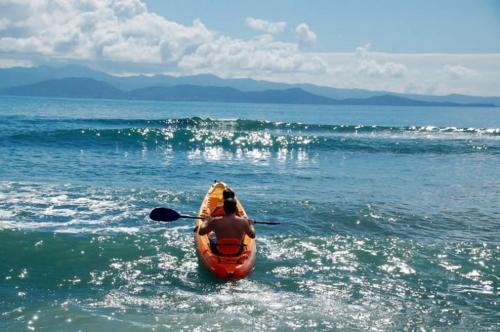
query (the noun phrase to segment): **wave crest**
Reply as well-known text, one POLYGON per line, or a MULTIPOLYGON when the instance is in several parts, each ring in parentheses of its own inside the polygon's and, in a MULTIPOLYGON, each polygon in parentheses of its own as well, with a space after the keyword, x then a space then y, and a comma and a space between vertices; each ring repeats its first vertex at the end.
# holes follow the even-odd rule
POLYGON ((427 152, 436 153, 457 153, 482 152, 497 153, 500 149, 500 128, 467 128, 423 126, 396 127, 355 125, 328 125, 276 122, 240 119, 204 119, 197 117, 188 118, 157 120, 82 119, 78 120, 60 120, 58 122, 71 123, 73 127, 53 125, 46 130, 24 130, 12 132, 0 138, 0 144, 43 145, 76 146, 81 147, 118 145, 130 147, 167 147, 177 149, 195 149, 209 147, 221 147, 228 150, 247 149, 265 149, 298 148, 376 152, 419 153, 427 152))

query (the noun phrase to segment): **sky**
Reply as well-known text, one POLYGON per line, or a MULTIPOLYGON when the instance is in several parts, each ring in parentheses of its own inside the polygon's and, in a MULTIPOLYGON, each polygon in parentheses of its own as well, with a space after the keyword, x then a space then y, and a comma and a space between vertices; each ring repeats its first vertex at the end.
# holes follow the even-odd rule
POLYGON ((422 94, 446 95, 454 93, 487 96, 500 96, 500 0, 380 1, 342 0, 275 0, 271 1, 187 0, 164 1, 154 0, 0 0, 0 67, 79 64, 117 75, 153 74, 188 75, 208 73, 227 78, 249 78, 290 83, 309 83, 340 88, 354 88, 422 94))

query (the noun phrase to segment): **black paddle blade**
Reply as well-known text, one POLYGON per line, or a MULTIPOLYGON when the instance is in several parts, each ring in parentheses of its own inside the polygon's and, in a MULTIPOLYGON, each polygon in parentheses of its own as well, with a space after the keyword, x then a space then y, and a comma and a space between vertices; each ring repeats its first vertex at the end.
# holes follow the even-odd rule
POLYGON ((174 210, 166 208, 154 208, 150 213, 149 217, 153 220, 158 221, 169 222, 177 220, 182 216, 179 213, 174 210))

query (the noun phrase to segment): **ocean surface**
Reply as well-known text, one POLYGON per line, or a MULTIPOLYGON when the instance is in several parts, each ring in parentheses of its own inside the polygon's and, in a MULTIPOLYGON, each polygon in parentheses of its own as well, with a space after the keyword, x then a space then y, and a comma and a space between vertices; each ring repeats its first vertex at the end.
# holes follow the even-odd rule
POLYGON ((500 108, 372 107, 154 102, 0 97, 0 331, 208 331, 413 330, 500 331, 500 108), (215 280, 198 265, 193 241, 192 220, 182 220, 162 225, 146 217, 154 207, 169 207, 185 214, 194 214, 214 179, 232 185, 252 219, 283 222, 276 226, 257 225, 257 265, 249 278, 231 283, 215 280))

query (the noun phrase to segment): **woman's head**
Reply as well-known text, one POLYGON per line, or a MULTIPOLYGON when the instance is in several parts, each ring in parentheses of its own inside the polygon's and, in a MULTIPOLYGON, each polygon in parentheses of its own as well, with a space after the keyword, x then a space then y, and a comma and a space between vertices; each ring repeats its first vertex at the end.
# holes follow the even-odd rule
POLYGON ((234 191, 231 189, 227 187, 226 187, 223 192, 223 199, 225 200, 229 198, 233 198, 234 200, 235 195, 234 191))
POLYGON ((235 199, 233 198, 228 198, 224 200, 224 204, 223 206, 225 214, 227 215, 236 213, 237 208, 237 204, 235 199))

